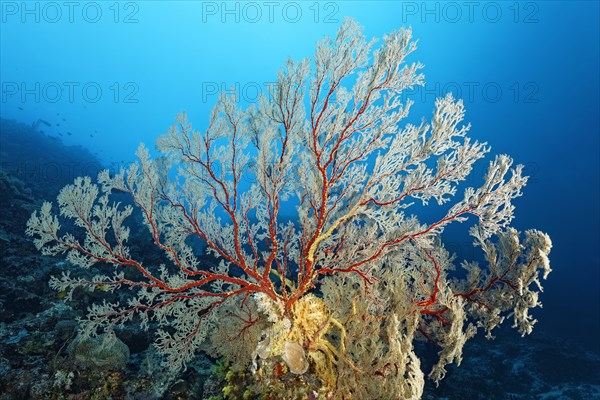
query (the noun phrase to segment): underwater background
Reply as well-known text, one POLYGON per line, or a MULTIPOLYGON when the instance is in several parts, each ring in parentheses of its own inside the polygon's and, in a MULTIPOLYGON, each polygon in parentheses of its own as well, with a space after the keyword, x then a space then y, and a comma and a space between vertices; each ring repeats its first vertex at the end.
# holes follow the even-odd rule
MULTIPOLYGON (((466 345, 463 365, 452 368, 438 389, 428 381, 426 398, 571 399, 600 398, 600 62, 600 7, 597 1, 468 1, 462 2, 382 1, 279 1, 258 2, 168 1, 81 2, 1 1, 0 50, 1 102, 0 177, 0 398, 148 398, 136 361, 148 344, 129 332, 130 358, 123 372, 94 374, 68 385, 48 367, 63 353, 75 328, 76 317, 85 306, 70 310, 51 308, 63 302, 47 286, 48 279, 64 267, 57 259, 49 266, 24 235, 25 221, 42 200, 54 200, 60 188, 82 174, 94 176, 103 168, 115 170, 134 160, 134 152, 141 141, 153 150, 155 140, 172 125, 176 114, 185 110, 197 130, 205 127, 219 91, 235 88, 243 107, 254 102, 268 87, 287 58, 312 57, 316 40, 335 33, 346 15, 357 20, 368 38, 379 37, 403 26, 411 26, 419 47, 409 60, 423 62, 426 85, 406 93, 414 102, 409 121, 430 117, 435 99, 449 92, 464 100, 473 138, 491 145, 491 154, 508 154, 524 166, 530 180, 522 196, 515 201, 516 215, 512 225, 520 230, 535 228, 548 233, 554 242, 550 257, 552 270, 541 297, 544 307, 532 312, 539 321, 530 336, 521 339, 506 322, 492 343, 480 337, 466 345)), ((207 398, 206 378, 216 370, 207 359, 205 371, 171 385, 154 398, 207 398)), ((472 257, 471 239, 449 230, 446 245, 461 258, 472 257)), ((481 183, 490 155, 472 173, 472 184, 481 183)))

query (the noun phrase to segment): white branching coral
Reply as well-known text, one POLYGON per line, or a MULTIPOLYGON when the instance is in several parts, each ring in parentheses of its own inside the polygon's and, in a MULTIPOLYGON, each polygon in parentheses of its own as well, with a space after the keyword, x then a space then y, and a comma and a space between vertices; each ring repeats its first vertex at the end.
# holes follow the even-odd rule
POLYGON ((443 378, 447 363, 460 363, 465 342, 481 329, 489 334, 508 316, 522 335, 530 333, 535 321, 529 311, 539 305, 540 279, 549 273, 550 237, 536 230, 527 231, 524 238, 510 226, 514 213, 513 202, 527 182, 522 167, 503 154, 491 160, 481 186, 458 190, 477 162, 491 150, 487 145, 468 138, 463 102, 448 95, 436 101, 432 120, 417 125, 404 123, 413 102, 402 100, 406 91, 423 83, 422 64, 405 62, 416 47, 407 28, 386 35, 380 45, 366 41, 357 23, 347 19, 334 37, 319 41, 313 60, 287 61, 267 95, 246 110, 239 107, 234 96, 220 96, 207 126, 202 132, 194 130, 183 113, 157 144, 164 157, 153 159, 142 144, 137 153, 139 161, 113 175, 103 170, 95 183, 89 177, 78 178, 58 195, 59 217, 47 202, 28 221, 27 232, 44 255, 64 254, 73 265, 105 271, 90 278, 66 272, 49 283, 70 298, 78 286, 121 294, 121 303, 94 304, 81 331, 92 334, 135 320, 145 328, 158 327, 156 346, 172 370, 183 368, 201 346, 213 354, 223 356, 238 369, 249 368, 256 372, 257 389, 273 398, 295 398, 302 393, 318 393, 328 398, 387 399, 420 398, 425 375, 414 349, 415 340, 425 340, 440 348, 439 361, 427 375, 436 382, 443 378), (449 224, 469 221, 471 234, 486 260, 483 266, 472 260, 457 260, 444 249, 441 235, 449 224), (134 216, 140 217, 162 261, 139 257, 130 244, 134 216), (412 211, 415 203, 436 206, 442 216, 433 220, 419 219, 412 211), (279 215, 283 208, 296 209, 298 219, 286 220, 279 215), (281 375, 303 375, 292 385, 282 384, 281 375), (60 220, 68 220, 73 233, 61 233, 60 220), (456 263, 467 270, 466 279, 453 272, 456 263), (197 250, 200 241, 206 254, 197 250))

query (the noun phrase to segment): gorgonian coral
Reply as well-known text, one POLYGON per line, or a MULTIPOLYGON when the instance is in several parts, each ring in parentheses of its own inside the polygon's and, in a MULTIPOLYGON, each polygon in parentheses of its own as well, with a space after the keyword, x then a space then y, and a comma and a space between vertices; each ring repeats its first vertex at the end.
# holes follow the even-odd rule
POLYGON ((157 144, 164 157, 153 160, 144 145, 137 152, 140 161, 117 173, 101 172, 95 184, 90 178, 78 178, 57 197, 61 217, 71 220, 78 234, 61 234, 59 220, 47 202, 29 219, 27 231, 44 254, 65 254, 71 263, 88 269, 95 264, 115 271, 113 275, 99 274, 91 278, 73 277, 67 272, 49 284, 69 297, 80 286, 122 292, 128 288, 129 302, 94 304, 81 331, 92 335, 138 317, 143 327, 158 326, 156 346, 165 357, 165 364, 174 370, 182 368, 202 344, 211 355, 224 356, 234 368, 254 371, 254 390, 272 398, 303 398, 320 395, 326 398, 352 399, 420 398, 425 379, 413 341, 424 339, 440 347, 439 360, 429 375, 435 382, 443 378, 446 364, 460 361, 463 344, 481 328, 489 333, 509 314, 522 334, 529 333, 535 322, 527 312, 538 305, 539 276, 549 274, 550 238, 539 231, 527 231, 523 238, 509 224, 513 217, 513 202, 528 180, 507 155, 496 156, 490 163, 481 186, 457 194, 457 187, 471 172, 475 163, 489 152, 487 145, 467 138, 463 103, 449 95, 437 100, 431 121, 416 125, 404 123, 413 102, 401 100, 405 91, 423 83, 420 63, 406 64, 405 58, 416 49, 409 30, 401 29, 384 37, 381 46, 366 41, 355 21, 346 20, 335 37, 319 41, 313 60, 287 61, 267 95, 250 108, 240 109, 233 96, 221 96, 204 131, 194 131, 184 113, 157 144), (458 280, 451 271, 458 262, 445 250, 440 236, 448 224, 470 221, 470 233, 483 252, 486 266, 465 260, 466 277, 458 280), (135 210, 140 213, 157 251, 164 253, 168 262, 159 265, 131 256, 128 219, 135 210), (442 216, 427 222, 410 213, 415 202, 427 205, 434 201, 442 216), (199 240, 217 264, 209 267, 193 243, 199 240), (128 194, 132 205, 123 205, 111 199, 117 193, 128 194), (284 207, 296 211, 296 219, 285 221, 279 214, 284 207))

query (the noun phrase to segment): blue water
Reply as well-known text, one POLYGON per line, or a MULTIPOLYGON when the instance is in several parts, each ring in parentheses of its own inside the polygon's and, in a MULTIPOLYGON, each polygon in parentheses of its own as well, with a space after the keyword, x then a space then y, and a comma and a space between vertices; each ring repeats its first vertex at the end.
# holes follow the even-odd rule
MULTIPOLYGON (((345 16, 353 17, 364 27, 367 37, 379 37, 402 26, 411 26, 419 47, 410 60, 423 62, 427 86, 408 95, 415 101, 411 119, 430 115, 435 97, 451 91, 464 99, 474 138, 489 142, 493 153, 508 153, 525 166, 532 179, 517 204, 515 226, 519 229, 537 228, 549 233, 554 243, 551 259, 553 269, 542 297, 544 309, 535 311, 541 330, 600 349, 594 335, 600 330, 600 227, 599 21, 599 2, 422 2, 378 1, 312 2, 100 2, 75 2, 72 7, 59 2, 2 2, 0 70, 2 83, 1 116, 29 124, 41 118, 52 126, 39 125, 48 135, 60 137, 65 144, 79 144, 97 153, 106 165, 115 166, 130 161, 140 141, 152 147, 157 136, 165 132, 177 113, 185 109, 197 129, 204 127, 219 90, 237 87, 244 105, 252 102, 275 78, 277 70, 288 57, 298 59, 312 55, 315 42, 326 34, 333 35, 345 16)), ((475 170, 475 179, 484 173, 475 170)))

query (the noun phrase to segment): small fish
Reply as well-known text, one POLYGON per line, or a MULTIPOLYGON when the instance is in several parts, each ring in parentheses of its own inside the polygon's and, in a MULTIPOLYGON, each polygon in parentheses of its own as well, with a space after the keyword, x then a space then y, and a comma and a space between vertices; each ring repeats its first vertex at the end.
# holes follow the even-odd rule
POLYGON ((18 107, 19 110, 23 111, 23 108, 22 107, 18 107))
POLYGON ((67 120, 64 118, 62 118, 62 121, 65 122, 67 120))
POLYGON ((67 132, 67 133, 70 137, 72 134, 71 132, 67 132))
POLYGON ((92 138, 95 137, 91 134, 89 135, 91 139, 92 138))
POLYGON ((58 133, 59 136, 63 136, 63 134, 59 132, 58 133))
POLYGON ((60 124, 58 123, 56 123, 56 126, 60 126, 60 124))

